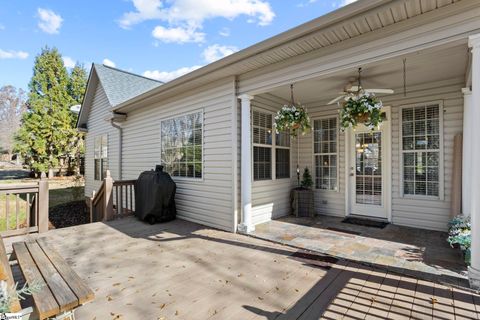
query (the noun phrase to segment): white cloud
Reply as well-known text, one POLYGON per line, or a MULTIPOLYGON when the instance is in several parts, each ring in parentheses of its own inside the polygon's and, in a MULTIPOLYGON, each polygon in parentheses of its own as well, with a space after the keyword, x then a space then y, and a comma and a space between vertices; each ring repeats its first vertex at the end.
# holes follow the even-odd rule
POLYGON ((116 67, 116 64, 111 60, 107 58, 105 58, 102 63, 106 66, 112 67, 116 67))
POLYGON ((72 58, 67 56, 64 56, 62 57, 65 67, 70 69, 75 67, 76 63, 72 58))
POLYGON ((222 28, 219 32, 219 36, 220 35, 224 37, 229 37, 230 35, 230 29, 225 27, 226 28, 222 28))
POLYGON ((50 34, 54 34, 58 33, 63 21, 62 17, 51 10, 48 9, 38 8, 37 13, 40 20, 38 23, 38 27, 43 31, 50 34))
POLYGON ((9 50, 7 51, 0 49, 0 59, 24 59, 28 58, 29 54, 28 53, 23 51, 19 51, 9 50))
POLYGON ((238 48, 234 46, 224 46, 216 44, 215 44, 208 47, 204 50, 202 55, 204 59, 207 63, 211 63, 229 55, 230 55, 238 51, 238 48))
POLYGON ((163 22, 167 25, 157 27, 160 31, 171 30, 179 31, 177 29, 187 30, 196 37, 204 38, 204 34, 198 31, 202 29, 205 20, 217 18, 223 18, 231 20, 243 15, 263 26, 271 23, 275 15, 268 1, 264 0, 158 0, 132 0, 135 10, 130 12, 125 13, 119 21, 121 28, 129 28, 134 25, 147 20, 158 20, 163 22))
POLYGON ((143 76, 164 82, 168 82, 183 75, 193 71, 202 67, 203 66, 193 66, 191 67, 183 67, 173 71, 168 72, 168 71, 150 70, 144 71, 143 76))
POLYGON ((196 42, 196 43, 205 41, 205 33, 197 32, 195 28, 184 28, 180 27, 166 28, 162 26, 156 26, 152 32, 153 37, 161 41, 168 43, 173 43, 171 42, 177 43, 196 42))

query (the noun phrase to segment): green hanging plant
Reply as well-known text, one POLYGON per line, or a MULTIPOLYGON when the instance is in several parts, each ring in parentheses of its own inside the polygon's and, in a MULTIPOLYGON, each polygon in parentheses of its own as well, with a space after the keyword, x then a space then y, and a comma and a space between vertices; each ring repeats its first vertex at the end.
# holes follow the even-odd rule
POLYGON ((291 103, 282 107, 277 113, 275 117, 275 128, 277 132, 289 132, 291 136, 296 137, 299 133, 304 135, 310 131, 311 127, 310 118, 305 107, 300 104, 295 102, 293 96, 293 85, 291 85, 291 103))
POLYGON ((344 130, 348 128, 355 128, 358 124, 363 124, 372 130, 379 127, 379 125, 384 121, 384 114, 382 111, 382 103, 374 94, 360 91, 358 94, 352 94, 346 99, 340 112, 340 119, 341 129, 344 130))

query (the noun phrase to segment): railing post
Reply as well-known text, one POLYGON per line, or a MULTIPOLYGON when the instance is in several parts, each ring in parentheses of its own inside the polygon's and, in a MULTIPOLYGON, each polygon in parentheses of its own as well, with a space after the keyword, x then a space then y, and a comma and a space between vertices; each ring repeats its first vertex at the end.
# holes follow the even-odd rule
POLYGON ((38 232, 40 233, 48 231, 49 223, 49 190, 48 181, 44 172, 42 172, 40 180, 38 184, 39 189, 38 194, 38 232))
POLYGON ((104 179, 104 197, 103 195, 104 201, 104 220, 109 221, 107 220, 112 220, 114 216, 113 209, 113 198, 112 194, 113 188, 113 180, 112 178, 109 170, 107 170, 106 175, 104 179))
POLYGON ((94 191, 93 189, 91 198, 89 198, 89 204, 88 202, 90 218, 90 223, 93 223, 94 212, 94 208, 93 201, 95 198, 95 189, 94 191))

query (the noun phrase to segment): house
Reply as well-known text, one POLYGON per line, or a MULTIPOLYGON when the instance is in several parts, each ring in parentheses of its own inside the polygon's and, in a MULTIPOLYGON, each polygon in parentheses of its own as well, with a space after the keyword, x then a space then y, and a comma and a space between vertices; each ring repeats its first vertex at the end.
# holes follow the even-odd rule
POLYGON ((109 81, 101 79, 107 67, 94 65, 77 126, 87 132, 86 196, 90 196, 102 179, 100 165, 111 167, 113 179, 134 179, 142 172, 162 163, 177 183, 178 214, 180 218, 226 230, 251 232, 257 224, 289 214, 289 191, 297 185, 296 169, 308 167, 315 175, 315 213, 336 216, 355 215, 386 220, 394 224, 444 231, 451 216, 452 198, 462 196, 462 213, 472 216, 473 231, 471 279, 480 279, 480 198, 472 196, 480 194, 480 168, 474 164, 480 162, 480 148, 475 148, 475 137, 480 135, 480 65, 480 0, 360 0, 354 3, 264 41, 167 83, 161 84, 131 75, 133 89, 126 85, 120 70, 109 69, 109 81), (374 134, 362 128, 341 131, 338 119, 339 105, 327 103, 346 87, 356 84, 358 67, 363 69, 362 83, 365 88, 392 88, 395 94, 379 95, 385 107, 386 120, 374 134), (274 132, 274 114, 290 100, 290 84, 294 84, 295 98, 308 108, 314 132, 294 139, 274 132), (454 136, 464 132, 462 191, 452 187, 452 181, 459 178, 454 172, 454 136))

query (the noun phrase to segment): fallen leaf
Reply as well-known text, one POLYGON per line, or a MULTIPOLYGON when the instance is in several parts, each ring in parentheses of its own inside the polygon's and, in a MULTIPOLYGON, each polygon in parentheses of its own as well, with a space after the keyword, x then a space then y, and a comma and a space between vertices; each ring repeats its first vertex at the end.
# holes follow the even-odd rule
POLYGON ((107 299, 108 301, 112 301, 113 299, 111 296, 107 296, 107 299))
POLYGON ((264 300, 264 298, 260 297, 257 298, 260 300, 264 300))
POLYGON ((299 289, 295 289, 296 292, 299 292, 299 289))
POLYGON ((176 309, 175 315, 178 316, 179 315, 179 311, 177 310, 176 309))
POLYGON ((114 287, 117 286, 121 285, 121 283, 114 283, 113 285, 114 287))
POLYGON ((167 305, 164 303, 160 305, 160 309, 162 309, 167 305))

